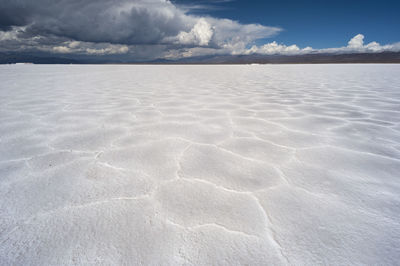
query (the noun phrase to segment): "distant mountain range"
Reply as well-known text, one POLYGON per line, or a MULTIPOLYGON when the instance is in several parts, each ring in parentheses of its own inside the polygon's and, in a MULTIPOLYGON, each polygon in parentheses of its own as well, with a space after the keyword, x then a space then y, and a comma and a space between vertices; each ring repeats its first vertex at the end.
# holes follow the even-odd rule
POLYGON ((0 53, 0 64, 24 63, 45 64, 77 64, 84 63, 80 61, 68 58, 46 55, 37 55, 26 53, 18 53, 2 52, 4 53, 0 53))
POLYGON ((400 52, 364 53, 339 54, 329 53, 318 53, 298 55, 263 55, 259 54, 245 55, 231 55, 205 56, 185 58, 175 60, 159 59, 151 61, 135 61, 127 59, 122 56, 117 57, 103 56, 95 57, 71 55, 66 54, 59 56, 53 54, 35 53, 37 54, 4 52, 0 54, 0 64, 6 64, 26 62, 37 64, 254 64, 319 64, 342 63, 400 63, 400 52))

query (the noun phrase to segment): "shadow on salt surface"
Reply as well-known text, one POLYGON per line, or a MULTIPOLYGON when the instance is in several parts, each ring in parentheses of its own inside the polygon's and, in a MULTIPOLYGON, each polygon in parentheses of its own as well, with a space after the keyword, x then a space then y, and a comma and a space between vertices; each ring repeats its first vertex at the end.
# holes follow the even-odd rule
POLYGON ((194 178, 208 181, 225 188, 241 191, 251 191, 268 188, 274 186, 283 182, 277 170, 270 164, 260 161, 256 161, 210 145, 191 145, 184 153, 180 162, 181 168, 179 172, 181 176, 189 179, 194 178))
POLYGON ((188 122, 162 122, 154 124, 147 125, 135 127, 134 133, 142 135, 146 135, 150 138, 163 139, 170 138, 185 139, 189 141, 197 142, 202 143, 217 143, 224 140, 230 136, 232 131, 229 124, 229 121, 225 121, 221 123, 215 123, 215 120, 207 120, 203 122, 192 123, 194 122, 186 123, 188 122))
POLYGON ((195 264, 212 263, 217 258, 222 258, 240 263, 262 264, 267 261, 282 265, 282 259, 273 243, 263 240, 259 238, 225 230, 211 224, 192 229, 179 226, 172 223, 165 223, 165 217, 159 214, 149 199, 110 199, 88 204, 68 206, 39 215, 27 223, 20 225, 7 241, 8 245, 0 246, 0 252, 5 255, 3 262, 8 263, 29 264, 33 263, 56 264, 62 263, 71 264, 112 264, 117 261, 126 264, 158 265, 163 264, 195 264), (25 250, 26 245, 31 248, 25 250), (48 230, 50 226, 54 230, 48 230))
MULTIPOLYGON (((391 265, 395 263, 392 259, 398 257, 398 248, 397 244, 400 233, 393 225, 398 223, 393 213, 383 219, 378 212, 369 212, 371 209, 360 208, 360 203, 357 201, 370 200, 366 205, 371 204, 372 209, 390 207, 380 204, 373 206, 377 199, 382 200, 381 196, 367 199, 362 193, 357 195, 354 191, 347 191, 349 196, 353 193, 353 203, 346 202, 341 196, 323 193, 316 194, 294 187, 283 187, 279 189, 256 193, 265 209, 268 209, 278 240, 285 248, 285 252, 291 255, 291 260, 300 261, 304 264, 336 264, 340 265, 349 264, 356 260, 363 264, 380 264, 391 265), (373 243, 382 243, 377 246, 373 243)), ((398 205, 392 203, 393 211, 398 213, 398 205)), ((307 190, 311 188, 307 183, 307 190)), ((341 188, 337 187, 340 193, 341 188)))
POLYGON ((291 160, 294 154, 294 149, 287 147, 278 145, 252 137, 241 137, 239 138, 231 138, 221 143, 220 142, 220 147, 224 148, 237 154, 243 156, 262 162, 266 162, 272 165, 279 165, 284 164, 291 160))
POLYGON ((176 178, 176 173, 179 168, 178 161, 182 153, 187 147, 189 144, 187 141, 170 139, 171 140, 160 140, 149 142, 135 146, 124 148, 115 149, 110 151, 105 151, 98 160, 108 163, 113 166, 124 169, 131 169, 142 173, 156 180, 166 180, 176 178))
POLYGON ((180 224, 185 227, 193 227, 205 224, 218 224, 228 230, 233 231, 241 232, 247 235, 261 235, 265 234, 268 228, 266 218, 257 202, 250 194, 242 193, 236 193, 232 190, 225 190, 205 181, 201 181, 185 179, 168 182, 162 185, 155 195, 155 198, 161 206, 161 211, 174 222, 180 224), (252 217, 251 221, 247 217, 252 217))

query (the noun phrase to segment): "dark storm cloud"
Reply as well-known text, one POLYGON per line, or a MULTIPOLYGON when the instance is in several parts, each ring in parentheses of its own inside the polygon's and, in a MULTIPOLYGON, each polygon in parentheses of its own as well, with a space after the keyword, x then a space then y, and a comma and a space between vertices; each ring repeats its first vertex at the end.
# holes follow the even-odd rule
POLYGON ((35 35, 50 34, 87 42, 105 42, 125 44, 151 44, 160 43, 166 37, 177 35, 180 31, 188 30, 194 21, 169 2, 160 0, 141 1, 113 0, 93 0, 79 1, 75 0, 59 1, 40 0, 36 1, 15 1, 1 0, 0 21, 2 29, 10 29, 10 26, 27 26, 26 31, 35 35))
POLYGON ((6 31, 12 29, 12 26, 22 26, 27 24, 28 20, 29 14, 26 9, 22 8, 11 7, 7 7, 2 3, 0 3, 1 6, 0 11, 0 30, 6 31))
POLYGON ((114 54, 121 53, 139 54, 143 51, 150 56, 158 55, 177 56, 184 54, 236 53, 244 49, 257 39, 268 37, 280 31, 279 28, 265 26, 257 24, 243 24, 230 20, 190 14, 187 10, 169 1, 163 0, 14 0, 0 0, 0 51, 13 51, 36 50, 60 53, 114 54), (197 49, 189 52, 188 49, 197 49))
MULTIPOLYGON (((187 39, 178 38, 179 33, 190 32, 200 18, 187 14, 172 3, 164 0, 61 0, 57 1, 45 0, 18 0, 14 1, 0 0, 0 27, 4 30, 10 30, 12 26, 26 26, 25 33, 35 35, 51 35, 89 42, 105 42, 117 44, 148 44, 179 43, 180 39, 185 45, 211 43, 214 32, 204 33, 210 35, 210 40, 203 39, 196 41, 198 36, 204 36, 203 32, 192 32, 193 36, 186 35, 187 39)), ((265 38, 279 31, 279 29, 257 25, 257 39, 260 31, 265 38)), ((223 31, 225 22, 220 25, 221 20, 213 19, 213 24, 202 28, 196 27, 200 30, 209 30, 214 27, 219 28, 223 31)), ((246 31, 246 35, 252 36, 252 31, 246 31)), ((235 27, 247 26, 236 23, 235 27)), ((211 23, 210 19, 206 18, 207 23, 211 23)))

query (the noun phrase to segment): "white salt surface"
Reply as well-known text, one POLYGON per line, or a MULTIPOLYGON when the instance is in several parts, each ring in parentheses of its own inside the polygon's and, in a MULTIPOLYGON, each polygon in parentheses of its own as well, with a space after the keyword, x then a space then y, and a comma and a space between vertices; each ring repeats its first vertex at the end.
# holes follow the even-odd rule
POLYGON ((367 265, 394 265, 400 262, 400 65, 355 65, 159 66, 66 66, 4 65, 0 68, 0 265, 64 265, 68 264, 129 265, 367 265))

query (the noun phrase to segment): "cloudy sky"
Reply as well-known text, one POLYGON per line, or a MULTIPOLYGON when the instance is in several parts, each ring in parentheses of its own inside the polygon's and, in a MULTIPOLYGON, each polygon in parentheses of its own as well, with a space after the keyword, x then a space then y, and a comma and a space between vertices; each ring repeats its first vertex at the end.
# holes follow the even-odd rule
POLYGON ((119 56, 139 60, 150 60, 158 58, 172 59, 193 56, 227 54, 294 54, 326 52, 367 52, 400 51, 400 20, 397 13, 400 8, 399 1, 350 1, 331 1, 293 0, 271 1, 227 0, 198 0, 194 1, 182 0, 171 1, 161 0, 0 0, 0 52, 10 51, 17 52, 38 52, 56 54, 82 56, 119 56))

